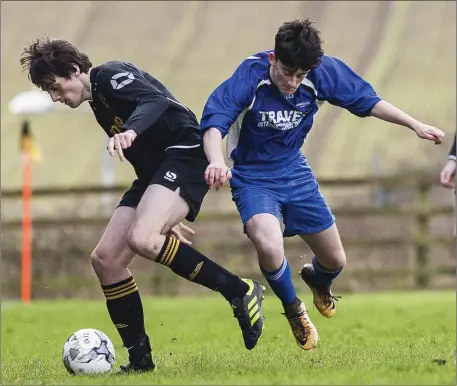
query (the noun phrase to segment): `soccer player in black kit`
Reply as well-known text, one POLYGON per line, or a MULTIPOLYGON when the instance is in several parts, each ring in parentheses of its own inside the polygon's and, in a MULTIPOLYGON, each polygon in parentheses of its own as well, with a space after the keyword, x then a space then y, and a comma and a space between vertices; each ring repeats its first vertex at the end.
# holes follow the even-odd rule
POLYGON ((109 137, 107 149, 111 155, 117 154, 122 161, 127 160, 132 164, 137 176, 130 189, 125 193, 113 214, 101 239, 91 255, 91 262, 103 290, 109 314, 129 354, 129 364, 120 367, 123 372, 153 370, 155 365, 152 359, 150 342, 145 330, 142 302, 135 282, 128 268, 135 254, 167 266, 179 276, 218 292, 229 302, 241 328, 245 346, 249 350, 255 346, 263 331, 262 300, 263 286, 257 281, 239 278, 194 249, 184 235, 193 231, 183 224, 181 220, 195 221, 208 188, 204 176, 208 163, 203 148, 197 119, 189 109, 177 101, 161 82, 129 62, 111 61, 95 67, 87 56, 66 40, 45 38, 35 41, 23 51, 20 62, 33 84, 49 93, 53 101, 75 108, 85 101, 89 102, 97 121, 109 137))

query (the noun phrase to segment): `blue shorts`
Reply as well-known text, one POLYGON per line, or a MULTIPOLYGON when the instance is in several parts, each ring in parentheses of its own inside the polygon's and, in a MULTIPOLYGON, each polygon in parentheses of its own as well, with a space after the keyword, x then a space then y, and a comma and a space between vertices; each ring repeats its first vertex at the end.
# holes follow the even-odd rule
POLYGON ((244 226, 255 214, 266 213, 274 215, 278 220, 284 224, 284 237, 290 237, 300 234, 313 234, 329 228, 336 221, 324 198, 314 175, 304 157, 299 160, 285 167, 267 171, 233 168, 230 182, 232 194, 232 198, 236 205, 241 217, 244 226))

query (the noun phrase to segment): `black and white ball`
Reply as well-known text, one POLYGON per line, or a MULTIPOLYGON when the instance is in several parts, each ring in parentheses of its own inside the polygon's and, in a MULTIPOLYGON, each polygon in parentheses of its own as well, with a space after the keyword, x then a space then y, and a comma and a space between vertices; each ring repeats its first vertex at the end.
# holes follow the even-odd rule
POLYGON ((112 369, 115 359, 115 352, 114 347, 109 337, 99 330, 93 329, 82 329, 77 331, 68 338, 64 345, 62 353, 64 365, 70 374, 106 373, 112 369))

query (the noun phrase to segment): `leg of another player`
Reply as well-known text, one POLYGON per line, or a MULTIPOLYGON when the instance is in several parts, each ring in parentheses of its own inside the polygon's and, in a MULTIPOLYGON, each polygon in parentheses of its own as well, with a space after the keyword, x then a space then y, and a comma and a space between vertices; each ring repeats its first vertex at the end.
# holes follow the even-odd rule
POLYGON ((263 326, 263 317, 261 312, 262 288, 261 284, 255 281, 242 279, 228 271, 193 248, 174 237, 165 236, 161 234, 163 229, 169 229, 184 219, 190 210, 187 202, 179 195, 179 187, 175 192, 161 185, 152 184, 148 187, 139 203, 135 217, 127 237, 129 247, 139 255, 169 267, 176 274, 186 279, 218 292, 230 302, 242 330, 246 348, 251 349, 255 346, 262 332, 263 326), (256 305, 256 311, 249 314, 248 303, 252 306, 256 305))
POLYGON ((274 215, 267 213, 261 213, 255 215, 246 222, 246 232, 253 244, 258 254, 259 265, 262 272, 276 296, 281 300, 285 311, 285 315, 289 322, 292 332, 299 347, 305 350, 313 349, 316 345, 318 341, 318 333, 308 316, 305 305, 296 295, 291 276, 290 267, 288 262, 284 255, 283 237, 281 227, 279 221, 274 215))
POLYGON ((312 234, 303 234, 299 236, 309 245, 315 256, 312 259, 312 264, 305 264, 301 272, 301 276, 311 289, 314 296, 314 303, 321 314, 327 317, 333 316, 336 310, 335 299, 331 292, 331 285, 333 281, 342 271, 346 263, 346 257, 336 224, 325 230, 312 234))
POLYGON ((131 249, 141 256, 169 267, 178 275, 221 293, 228 300, 244 296, 248 289, 248 285, 235 276, 207 258, 188 245, 181 243, 177 238, 162 235, 162 229, 169 229, 184 219, 190 210, 187 202, 179 195, 179 190, 173 191, 161 185, 150 185, 144 194, 137 208, 137 212, 127 238, 128 243, 131 249))
POLYGON ((91 255, 91 263, 100 282, 106 299, 106 303, 111 319, 122 339, 124 346, 129 349, 130 365, 135 369, 150 370, 155 367, 152 361, 150 345, 145 331, 142 301, 135 282, 128 268, 134 256, 134 252, 127 246, 127 234, 135 216, 135 209, 123 206, 116 209, 100 241, 91 255))

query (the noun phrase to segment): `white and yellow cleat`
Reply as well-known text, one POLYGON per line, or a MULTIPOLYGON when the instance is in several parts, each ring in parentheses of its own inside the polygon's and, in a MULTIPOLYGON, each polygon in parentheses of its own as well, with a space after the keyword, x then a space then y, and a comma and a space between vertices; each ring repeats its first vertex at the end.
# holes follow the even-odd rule
POLYGON ((312 278, 314 275, 314 268, 312 264, 305 264, 302 269, 299 273, 304 282, 308 285, 313 294, 313 302, 315 306, 320 313, 327 318, 331 318, 336 312, 336 302, 341 297, 337 296, 333 296, 331 291, 330 286, 323 288, 318 288, 312 284, 312 278))
POLYGON ((307 312, 305 304, 298 298, 296 298, 293 303, 285 308, 285 312, 284 314, 289 322, 292 332, 299 347, 304 350, 310 350, 315 348, 319 339, 317 330, 311 321, 307 312))

